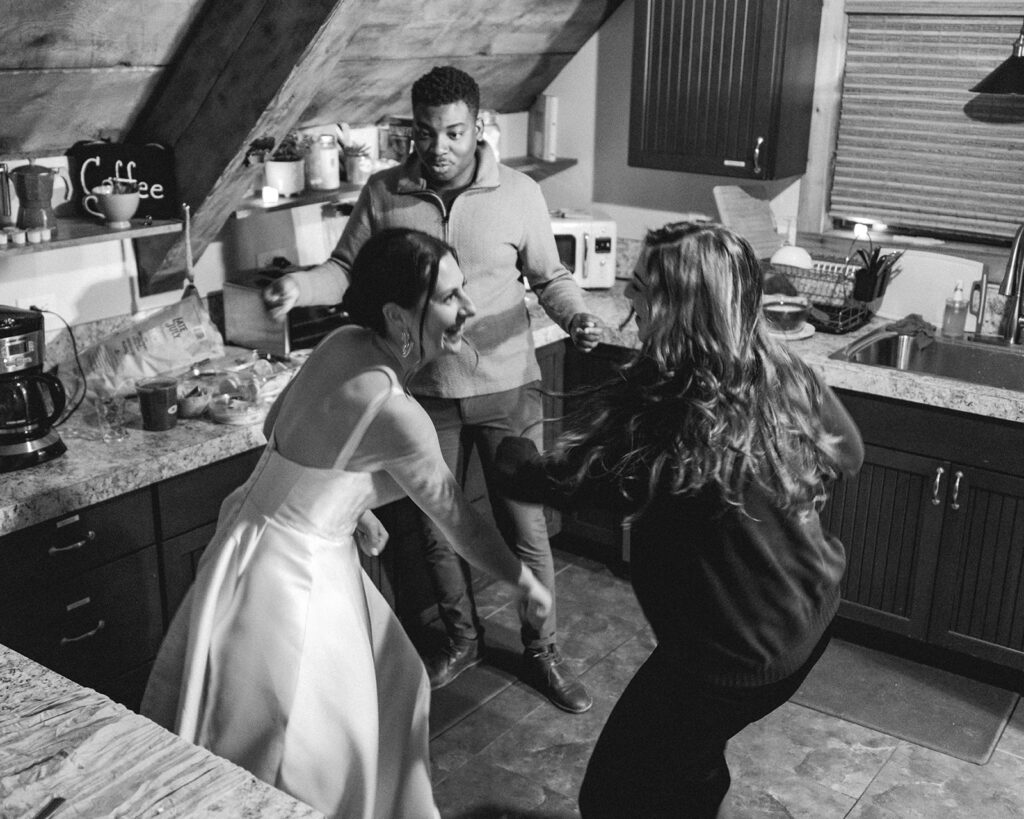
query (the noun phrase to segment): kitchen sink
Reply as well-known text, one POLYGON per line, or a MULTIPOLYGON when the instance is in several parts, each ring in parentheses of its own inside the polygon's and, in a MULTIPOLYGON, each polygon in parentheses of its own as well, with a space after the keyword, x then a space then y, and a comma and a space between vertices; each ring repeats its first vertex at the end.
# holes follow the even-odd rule
POLYGON ((937 338, 932 340, 899 334, 886 330, 880 330, 869 334, 831 355, 831 359, 955 379, 975 384, 1024 391, 1024 350, 1003 343, 937 338))

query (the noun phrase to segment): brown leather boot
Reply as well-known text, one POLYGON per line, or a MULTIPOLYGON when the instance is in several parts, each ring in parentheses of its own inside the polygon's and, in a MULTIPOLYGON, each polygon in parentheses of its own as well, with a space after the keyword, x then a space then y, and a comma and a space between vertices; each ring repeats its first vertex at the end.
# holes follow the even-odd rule
POLYGON ((480 639, 465 642, 446 639, 444 645, 434 653, 423 658, 432 690, 440 689, 454 681, 461 673, 479 664, 482 660, 483 647, 480 639))
POLYGON ((582 682, 571 673, 567 663, 560 653, 556 645, 552 643, 539 649, 525 649, 523 656, 523 670, 522 679, 543 694, 557 707, 571 713, 584 713, 592 707, 593 701, 582 682))

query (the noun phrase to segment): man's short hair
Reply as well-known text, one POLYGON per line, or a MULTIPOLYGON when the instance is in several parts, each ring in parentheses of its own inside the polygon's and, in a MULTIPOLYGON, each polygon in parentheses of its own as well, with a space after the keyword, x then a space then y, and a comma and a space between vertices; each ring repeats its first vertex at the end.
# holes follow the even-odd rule
POLYGON ((412 104, 414 109, 420 106, 439 106, 463 101, 474 117, 479 113, 480 97, 479 86, 470 75, 453 66, 435 66, 432 70, 415 81, 412 87, 412 104))

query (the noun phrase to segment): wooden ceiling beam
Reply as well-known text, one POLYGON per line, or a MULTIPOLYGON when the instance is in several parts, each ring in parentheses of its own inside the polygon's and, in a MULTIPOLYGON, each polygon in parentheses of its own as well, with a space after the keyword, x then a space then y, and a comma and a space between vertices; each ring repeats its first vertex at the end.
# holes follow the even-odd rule
MULTIPOLYGON (((256 169, 246 160, 250 145, 256 138, 269 137, 279 141, 298 121, 320 87, 327 70, 355 27, 348 18, 358 0, 220 0, 208 3, 164 83, 157 90, 127 138, 132 142, 156 141, 170 146, 174 152, 180 196, 192 209, 192 254, 197 258, 220 232, 233 210, 253 186, 256 169)), ((184 235, 175 235, 169 240, 160 236, 135 242, 143 292, 159 292, 179 285, 185 266, 184 235)))

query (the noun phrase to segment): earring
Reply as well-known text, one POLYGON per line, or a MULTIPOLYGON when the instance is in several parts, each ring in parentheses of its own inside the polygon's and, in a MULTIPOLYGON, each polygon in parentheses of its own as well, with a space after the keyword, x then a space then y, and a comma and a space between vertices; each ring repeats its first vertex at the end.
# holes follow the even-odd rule
POLYGON ((402 341, 401 355, 403 358, 407 358, 413 350, 413 340, 411 334, 407 328, 403 330, 402 341))

